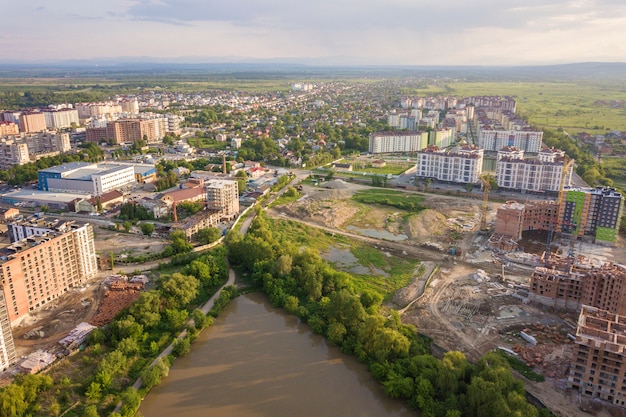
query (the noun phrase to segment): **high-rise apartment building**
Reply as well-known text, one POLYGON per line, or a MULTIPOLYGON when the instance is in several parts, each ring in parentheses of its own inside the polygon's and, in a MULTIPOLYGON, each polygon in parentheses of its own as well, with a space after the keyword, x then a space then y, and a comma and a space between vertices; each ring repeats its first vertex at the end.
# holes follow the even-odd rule
POLYGON ((18 135, 19 133, 19 127, 17 123, 6 121, 0 121, 0 136, 11 135, 18 135))
MULTIPOLYGON (((537 159, 524 159, 524 151, 520 149, 512 147, 504 147, 498 151, 497 155, 496 170, 496 178, 498 187, 508 189, 535 192, 559 192, 565 161, 565 152, 554 149, 545 149, 539 152, 537 159)), ((570 165, 565 175, 565 186, 570 186, 573 170, 573 166, 570 165)))
POLYGON ((529 290, 529 299, 550 306, 575 310, 579 309, 584 305, 592 306, 623 315, 626 315, 626 267, 617 264, 596 262, 580 257, 573 259, 562 259, 551 257, 551 267, 536 267, 532 274, 529 290))
POLYGON ((40 132, 46 130, 46 124, 44 114, 41 112, 35 111, 37 112, 23 112, 19 117, 20 132, 29 133, 40 132))
POLYGON ((7 139, 7 138, 0 139, 0 169, 8 169, 15 165, 23 165, 30 162, 29 152, 27 144, 11 137, 7 139))
POLYGON ((542 144, 543 132, 534 130, 530 128, 526 128, 519 130, 505 130, 493 129, 489 126, 479 126, 478 135, 478 146, 487 151, 497 151, 505 147, 514 147, 530 153, 537 153, 541 150, 542 144))
POLYGON ((210 179, 205 182, 207 206, 212 209, 221 211, 222 219, 230 220, 236 218, 239 214, 239 200, 238 183, 236 180, 216 179, 210 179))
POLYGON ((591 189, 577 188, 568 190, 565 196, 560 215, 562 221, 557 226, 557 231, 580 236, 592 236, 598 241, 616 242, 623 210, 624 197, 613 188, 603 188, 599 187, 591 189))
POLYGON ((0 251, 0 277, 9 319, 14 324, 30 312, 38 309, 62 295, 71 288, 80 285, 97 273, 97 263, 92 226, 88 223, 70 222, 41 219, 32 217, 17 223, 13 229, 21 228, 25 233, 32 233, 26 237, 13 243, 0 251))
POLYGON ((417 157, 416 176, 422 178, 433 178, 442 181, 460 183, 475 183, 479 182, 482 169, 484 151, 473 145, 461 145, 452 150, 444 150, 434 146, 430 146, 426 149, 417 153, 417 157))
POLYGON ((614 405, 622 407, 626 406, 626 316, 590 306, 583 306, 578 321, 571 366, 568 381, 571 388, 579 391, 582 395, 607 401, 614 405))
POLYGON ((419 132, 380 132, 370 134, 369 141, 369 152, 373 154, 385 153, 408 152, 415 152, 425 148, 428 146, 428 132, 419 132))
POLYGON ((78 126, 80 123, 77 109, 67 108, 62 109, 47 109, 43 110, 43 114, 45 119, 46 127, 49 129, 54 129, 67 128, 73 125, 78 126))

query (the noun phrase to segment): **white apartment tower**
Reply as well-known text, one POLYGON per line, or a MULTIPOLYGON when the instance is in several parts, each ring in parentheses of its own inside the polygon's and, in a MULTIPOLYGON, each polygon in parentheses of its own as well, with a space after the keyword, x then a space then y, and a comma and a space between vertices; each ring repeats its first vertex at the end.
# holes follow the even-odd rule
MULTIPOLYGON (((539 152, 537 159, 529 160, 524 158, 524 151, 514 147, 505 147, 498 151, 496 166, 496 177, 498 186, 502 188, 535 192, 559 192, 561 180, 563 173, 565 153, 563 151, 554 149, 545 149, 539 152)), ((573 169, 571 165, 566 174, 564 186, 570 186, 573 169)))
POLYGON ((422 178, 432 178, 441 181, 460 183, 478 183, 482 172, 483 157, 484 151, 473 145, 460 145, 455 150, 451 151, 440 149, 436 146, 430 146, 425 150, 418 152, 417 159, 416 176, 422 178))

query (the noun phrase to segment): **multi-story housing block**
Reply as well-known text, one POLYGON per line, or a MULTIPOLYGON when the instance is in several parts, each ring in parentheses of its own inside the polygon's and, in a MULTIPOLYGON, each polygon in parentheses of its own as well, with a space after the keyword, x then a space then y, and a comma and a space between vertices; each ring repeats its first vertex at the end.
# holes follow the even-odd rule
MULTIPOLYGON (((88 223, 70 222, 59 222, 55 224, 50 220, 48 232, 35 233, 0 250, 0 277, 10 322, 15 324, 28 313, 41 307, 59 297, 71 288, 82 284, 97 273, 97 263, 92 226, 88 223)), ((36 218, 25 222, 32 221, 37 222, 36 218)))
POLYGON ((5 370, 17 360, 17 356, 14 343, 7 307, 5 296, 3 291, 0 291, 0 369, 5 370))
POLYGON ((112 120, 114 114, 122 113, 122 108, 121 104, 110 101, 105 102, 89 103, 76 103, 75 107, 78 113, 79 119, 87 119, 96 116, 104 116, 112 120))
POLYGON ((6 121, 0 121, 0 136, 11 135, 18 135, 19 133, 19 126, 17 123, 6 121))
POLYGON ((425 148, 428 146, 428 132, 419 132, 380 132, 370 134, 369 141, 369 152, 373 154, 385 153, 408 152, 415 152, 425 148))
POLYGON ((28 145, 17 140, 11 137, 0 139, 0 169, 8 169, 15 165, 23 165, 30 162, 30 158, 29 154, 28 145))
POLYGON ((222 219, 230 220, 236 218, 239 214, 239 196, 238 183, 236 180, 216 179, 208 179, 205 183, 207 204, 209 208, 220 211, 221 213, 222 219))
POLYGON ((584 305, 592 306, 619 314, 626 315, 626 269, 623 265, 593 261, 581 257, 562 259, 551 256, 550 261, 552 265, 548 267, 538 267, 532 272, 529 293, 529 299, 549 306, 574 310, 578 310, 584 305))
POLYGON ((579 316, 568 382, 571 388, 579 391, 581 395, 600 399, 621 407, 626 406, 626 316, 590 306, 583 306, 579 316))
POLYGON ((567 190, 560 213, 561 221, 557 226, 557 231, 580 236, 593 236, 596 241, 616 242, 623 211, 624 196, 613 188, 603 188, 599 187, 591 189, 576 188, 567 190))
MULTIPOLYGON (((499 150, 497 154, 496 171, 496 176, 498 187, 509 189, 536 192, 558 192, 560 189, 561 181, 565 164, 565 152, 553 149, 545 149, 539 152, 537 159, 530 160, 524 158, 524 151, 520 149, 512 147, 506 147, 499 150)), ((570 166, 565 174, 565 181, 564 185, 570 186, 573 168, 570 164, 570 166)))
POLYGON ((434 145, 440 148, 445 148, 450 146, 454 144, 455 140, 456 132, 455 128, 443 127, 444 128, 433 129, 429 134, 428 145, 434 145))
POLYGON ((422 178, 433 178, 442 181, 461 183, 478 183, 482 172, 483 154, 483 150, 479 149, 473 145, 462 145, 457 147, 454 151, 442 150, 435 146, 430 146, 426 149, 417 153, 417 157, 416 176, 422 178))
POLYGON ((487 151, 496 151, 506 147, 515 147, 523 150, 529 153, 538 153, 542 146, 543 132, 534 130, 530 128, 526 128, 519 130, 506 130, 494 129, 489 126, 483 125, 479 125, 478 132, 478 146, 487 151))
POLYGON ((23 112, 19 117, 19 121, 20 131, 26 133, 31 133, 38 132, 46 130, 46 125, 45 118, 43 113, 38 111, 30 111, 28 112, 23 112))
POLYGON ((54 129, 67 128, 73 125, 78 126, 80 123, 77 109, 65 108, 63 109, 47 109, 43 110, 43 113, 45 120, 46 127, 49 129, 54 129))

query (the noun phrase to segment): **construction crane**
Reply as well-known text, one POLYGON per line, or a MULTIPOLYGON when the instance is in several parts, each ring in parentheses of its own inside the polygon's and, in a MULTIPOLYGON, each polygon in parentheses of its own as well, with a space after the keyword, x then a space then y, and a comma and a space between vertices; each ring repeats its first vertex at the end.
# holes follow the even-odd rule
POLYGON ((491 189, 490 175, 485 175, 480 177, 483 187, 483 200, 481 209, 480 226, 480 231, 484 232, 488 230, 486 226, 488 207, 489 193, 491 189))
POLYGON ((571 159, 566 155, 564 158, 563 170, 562 170, 560 182, 558 190, 557 207, 556 206, 557 213, 556 224, 551 224, 546 245, 545 257, 545 261, 549 262, 551 251, 551 244, 553 239, 553 235, 555 231, 558 233, 562 233, 563 229, 563 217, 564 211, 563 206, 563 202, 565 194, 565 183, 567 175, 575 161, 575 159, 571 159))

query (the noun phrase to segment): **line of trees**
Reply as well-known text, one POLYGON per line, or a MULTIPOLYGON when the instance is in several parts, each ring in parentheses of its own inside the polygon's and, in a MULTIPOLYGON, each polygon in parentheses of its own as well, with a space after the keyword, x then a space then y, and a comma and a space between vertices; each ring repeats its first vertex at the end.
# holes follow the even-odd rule
POLYGON ((345 353, 354 355, 368 366, 373 376, 380 381, 387 394, 394 398, 405 398, 411 407, 420 410, 423 417, 498 416, 533 416, 550 415, 546 410, 540 411, 526 401, 522 383, 513 377, 509 364, 500 355, 488 354, 476 364, 470 364, 461 352, 448 352, 441 361, 430 354, 428 340, 417 333, 415 327, 403 324, 395 310, 382 315, 381 306, 383 295, 372 289, 356 290, 349 274, 335 270, 311 249, 302 250, 289 236, 278 234, 261 211, 245 238, 231 233, 226 239, 230 264, 235 265, 266 293, 274 306, 284 308, 308 324, 312 331, 323 335, 345 353))
POLYGON ((94 330, 89 336, 87 348, 50 370, 47 375, 18 376, 13 383, 0 390, 0 415, 16 417, 29 416, 105 416, 110 417, 133 416, 140 404, 143 394, 130 386, 136 378, 141 378, 145 391, 156 385, 168 374, 173 357, 167 357, 150 366, 155 357, 172 341, 181 330, 187 328, 187 336, 176 340, 172 355, 179 356, 187 353, 193 340, 201 329, 211 324, 213 318, 237 292, 230 287, 221 294, 214 310, 207 317, 196 307, 208 299, 226 280, 228 273, 224 248, 220 248, 193 259, 187 258, 180 272, 160 275, 156 289, 143 292, 135 303, 119 314, 108 326, 94 330), (119 413, 112 411, 120 400, 123 404, 119 413), (189 318, 193 318, 194 326, 186 326, 189 318))

